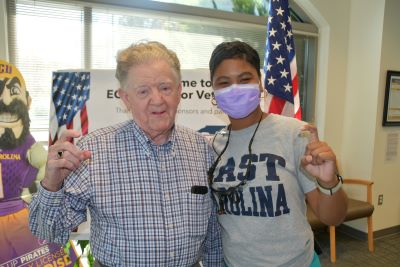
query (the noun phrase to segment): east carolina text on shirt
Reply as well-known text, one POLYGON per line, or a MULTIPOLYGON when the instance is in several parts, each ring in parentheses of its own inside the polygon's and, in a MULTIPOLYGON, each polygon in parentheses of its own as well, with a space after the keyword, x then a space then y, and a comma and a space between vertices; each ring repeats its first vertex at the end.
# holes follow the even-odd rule
MULTIPOLYGON (((220 166, 218 173, 214 180, 215 183, 221 182, 228 183, 232 186, 246 179, 247 168, 249 168, 249 173, 247 178, 248 184, 238 189, 238 200, 232 195, 224 199, 224 207, 227 214, 242 216, 269 217, 275 217, 290 213, 286 197, 285 188, 278 175, 276 165, 280 165, 280 167, 285 168, 286 162, 284 158, 278 155, 267 153, 261 153, 259 154, 246 154, 241 157, 240 163, 238 163, 238 168, 244 171, 234 174, 236 163, 233 157, 229 157, 225 165, 220 166), (266 184, 252 186, 251 181, 255 179, 258 170, 256 163, 266 162, 266 171, 265 176, 266 184), (251 201, 250 201, 242 196, 250 194, 251 201), (251 158, 252 165, 248 165, 251 158)), ((223 189, 223 186, 218 189, 223 189)))

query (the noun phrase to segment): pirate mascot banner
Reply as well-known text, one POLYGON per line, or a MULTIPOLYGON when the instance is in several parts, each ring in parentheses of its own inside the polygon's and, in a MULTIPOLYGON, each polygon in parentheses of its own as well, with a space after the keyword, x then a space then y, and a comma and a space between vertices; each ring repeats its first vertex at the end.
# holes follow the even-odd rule
POLYGON ((44 256, 51 255, 54 250, 62 252, 61 257, 65 256, 62 248, 54 246, 33 236, 29 229, 28 222, 28 203, 30 194, 23 196, 29 187, 35 187, 35 183, 43 179, 47 155, 46 151, 42 145, 36 142, 30 132, 29 108, 32 100, 28 93, 24 79, 18 69, 13 65, 0 59, 0 266, 19 266, 28 264, 32 266, 45 266, 52 263, 50 259, 43 261, 44 256))

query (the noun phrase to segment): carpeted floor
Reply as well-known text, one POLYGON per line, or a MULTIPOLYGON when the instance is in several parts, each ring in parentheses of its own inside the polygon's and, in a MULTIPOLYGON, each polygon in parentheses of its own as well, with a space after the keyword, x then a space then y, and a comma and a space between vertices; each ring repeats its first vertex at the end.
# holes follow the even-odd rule
POLYGON ((375 249, 375 253, 370 253, 368 249, 368 245, 367 241, 359 240, 337 231, 336 234, 336 240, 337 260, 335 265, 330 262, 329 237, 329 233, 324 231, 315 233, 316 239, 322 249, 323 253, 319 255, 322 267, 353 267, 351 266, 360 267, 400 267, 400 233, 379 238, 374 240, 375 249))

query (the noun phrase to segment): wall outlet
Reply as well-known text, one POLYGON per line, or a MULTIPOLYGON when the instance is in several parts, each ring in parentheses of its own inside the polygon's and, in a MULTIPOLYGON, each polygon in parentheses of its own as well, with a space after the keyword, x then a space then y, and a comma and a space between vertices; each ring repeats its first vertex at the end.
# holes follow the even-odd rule
POLYGON ((380 194, 378 197, 378 205, 382 205, 383 203, 383 194, 380 194))

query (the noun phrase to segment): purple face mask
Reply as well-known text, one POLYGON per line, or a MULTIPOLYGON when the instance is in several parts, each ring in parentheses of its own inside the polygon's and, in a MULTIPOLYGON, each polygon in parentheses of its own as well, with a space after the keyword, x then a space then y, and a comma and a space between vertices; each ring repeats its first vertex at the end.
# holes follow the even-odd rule
POLYGON ((230 117, 235 119, 239 119, 248 116, 251 112, 255 110, 260 103, 260 93, 258 84, 232 84, 231 86, 221 89, 214 91, 216 101, 219 108, 230 117))

